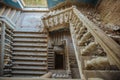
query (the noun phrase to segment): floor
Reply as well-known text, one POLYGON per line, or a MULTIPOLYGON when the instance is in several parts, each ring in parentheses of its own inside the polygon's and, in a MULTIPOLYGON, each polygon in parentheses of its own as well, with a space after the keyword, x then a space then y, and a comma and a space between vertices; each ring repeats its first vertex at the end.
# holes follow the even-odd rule
POLYGON ((23 31, 39 31, 44 28, 42 28, 43 26, 43 24, 41 19, 42 17, 45 13, 46 12, 23 12, 18 20, 16 26, 17 24, 16 30, 23 31))

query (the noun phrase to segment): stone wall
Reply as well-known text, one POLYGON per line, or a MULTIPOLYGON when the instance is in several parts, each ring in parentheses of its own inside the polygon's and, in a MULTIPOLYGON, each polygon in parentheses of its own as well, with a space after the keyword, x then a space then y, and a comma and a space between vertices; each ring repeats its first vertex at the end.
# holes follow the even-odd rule
POLYGON ((120 25, 120 0, 101 0, 99 5, 98 6, 98 10, 99 10, 101 15, 104 22, 108 23, 112 23, 116 25, 120 25))

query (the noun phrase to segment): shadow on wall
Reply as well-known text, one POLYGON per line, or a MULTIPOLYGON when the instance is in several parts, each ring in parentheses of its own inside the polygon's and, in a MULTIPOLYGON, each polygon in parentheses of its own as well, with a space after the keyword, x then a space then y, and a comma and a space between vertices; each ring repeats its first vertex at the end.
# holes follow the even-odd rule
MULTIPOLYGON (((7 5, 9 5, 17 8, 21 8, 20 3, 19 5, 18 0, 3 0, 3 2, 7 5)), ((56 5, 61 2, 67 1, 65 0, 47 0, 48 6, 48 8, 54 7, 56 5)), ((69 0, 71 1, 75 1, 82 2, 95 5, 96 4, 98 0, 69 0)))
POLYGON ((96 5, 99 0, 77 0, 77 1, 86 3, 94 5, 96 5))
MULTIPOLYGON (((53 7, 59 3, 62 2, 67 1, 65 0, 47 0, 48 4, 49 9, 50 8, 53 7)), ((71 1, 75 1, 85 3, 89 4, 96 5, 98 0, 69 0, 71 1)))
POLYGON ((3 2, 7 5, 18 8, 22 8, 21 7, 17 0, 3 0, 3 2))

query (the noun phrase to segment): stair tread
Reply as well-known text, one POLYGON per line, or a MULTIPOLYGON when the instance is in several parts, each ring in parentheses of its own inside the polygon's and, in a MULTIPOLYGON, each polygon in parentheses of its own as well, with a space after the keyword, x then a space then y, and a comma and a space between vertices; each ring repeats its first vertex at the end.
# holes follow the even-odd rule
POLYGON ((53 64, 54 62, 49 61, 48 64, 53 64))
POLYGON ((34 34, 32 33, 37 34, 48 34, 46 32, 42 32, 34 31, 14 31, 14 33, 30 33, 34 34))
POLYGON ((47 52, 50 54, 54 54, 56 52, 47 52))
POLYGON ((17 55, 21 56, 19 55, 28 56, 47 56, 47 53, 38 53, 40 52, 36 53, 23 53, 25 52, 22 53, 18 52, 20 53, 14 52, 13 55, 17 55))
POLYGON ((29 48, 25 47, 14 47, 13 50, 16 49, 18 49, 27 50, 25 49, 30 50, 42 50, 40 49, 44 50, 48 50, 46 48, 40 47, 42 48, 37 47, 33 48, 35 47, 31 48, 30 46, 29 48))
POLYGON ((13 39, 14 42, 32 42, 30 41, 35 42, 47 42, 47 39, 13 39))
POLYGON ((49 67, 54 67, 54 65, 53 64, 49 64, 48 68, 49 67))
POLYGON ((14 41, 13 46, 18 46, 16 45, 22 46, 26 46, 24 45, 29 46, 47 46, 47 43, 31 43, 33 42, 29 43, 27 43, 23 42, 25 43, 19 42, 15 42, 14 41))
POLYGON ((30 44, 24 45, 26 44, 13 44, 13 46, 26 47, 47 47, 47 43, 45 46, 45 44, 43 45, 39 45, 33 44, 35 45, 30 44))
POLYGON ((44 62, 24 62, 26 61, 22 62, 18 62, 17 61, 13 62, 13 64, 24 65, 43 65, 41 66, 46 65, 48 64, 44 62))
POLYGON ((47 49, 36 49, 24 48, 13 48, 13 51, 36 51, 34 52, 41 51, 46 51, 47 53, 47 49))
POLYGON ((45 34, 41 35, 43 34, 39 35, 34 35, 28 34, 30 35, 24 34, 14 34, 13 37, 16 38, 46 38, 47 40, 47 35, 43 35, 45 34))
POLYGON ((47 67, 34 66, 13 66, 12 69, 17 69, 24 70, 22 69, 29 70, 30 69, 34 71, 35 70, 47 70, 47 67))
POLYGON ((38 61, 36 60, 40 61, 41 60, 46 61, 47 59, 47 57, 45 58, 31 57, 17 57, 15 56, 11 59, 18 60, 34 60, 38 61))
POLYGON ((26 71, 22 70, 24 71, 20 70, 22 71, 12 71, 13 74, 41 74, 39 75, 47 73, 46 71, 26 71))

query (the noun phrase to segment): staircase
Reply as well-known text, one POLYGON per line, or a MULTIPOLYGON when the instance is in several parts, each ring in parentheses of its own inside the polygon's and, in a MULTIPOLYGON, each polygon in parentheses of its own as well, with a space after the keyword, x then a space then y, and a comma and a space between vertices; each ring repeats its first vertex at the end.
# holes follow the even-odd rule
POLYGON ((72 43, 67 44, 69 45, 69 58, 71 66, 74 64, 77 64, 76 58, 74 50, 73 45, 72 43))
POLYGON ((81 79, 86 80, 90 80, 91 78, 95 80, 97 79, 95 78, 99 78, 103 80, 119 80, 120 78, 119 76, 120 72, 120 54, 119 56, 120 49, 120 45, 117 43, 111 38, 93 22, 89 19, 83 14, 74 6, 69 8, 63 9, 63 8, 52 10, 46 15, 44 17, 42 20, 43 20, 44 26, 49 32, 55 31, 66 28, 66 26, 70 26, 69 27, 71 34, 73 44, 77 61, 78 67, 80 74, 81 79))
MULTIPOLYGON (((70 7, 72 8, 54 10, 49 13, 47 13, 43 19, 44 26, 49 32, 61 29, 66 27, 70 29, 71 35, 76 57, 81 79, 84 80, 113 80, 120 80, 120 76, 119 78, 120 72, 120 54, 119 56, 120 49, 120 45, 115 42, 114 40, 104 33, 105 32, 98 27, 98 26, 85 16, 75 7, 70 7)), ((47 60, 51 58, 54 56, 50 57, 47 53, 48 51, 47 48, 47 36, 48 38, 47 33, 41 32, 32 32, 14 31, 14 33, 10 33, 14 30, 9 29, 5 29, 10 25, 5 23, 7 22, 1 21, 2 22, 1 41, 0 68, 0 72, 2 72, 2 75, 8 76, 19 77, 27 77, 38 76, 38 77, 46 73, 49 66, 48 67, 49 61, 47 60)), ((12 22, 13 22, 15 25, 21 13, 22 12, 18 10, 13 8, 6 7, 2 7, 1 9, 0 7, 0 16, 4 16, 2 18, 6 17, 12 22)), ((56 70, 58 71, 53 71, 52 79, 53 78, 71 78, 68 73, 64 70, 56 70)), ((54 53, 51 50, 50 53, 54 53)))
POLYGON ((12 70, 12 74, 14 77, 25 76, 23 77, 28 76, 40 76, 46 73, 47 71, 47 33, 41 32, 28 32, 18 31, 14 31, 13 40, 13 55, 12 59, 13 63, 12 70))
POLYGON ((55 59, 55 54, 53 50, 53 47, 49 47, 48 50, 48 69, 51 70, 55 69, 55 60, 54 57, 55 59))

